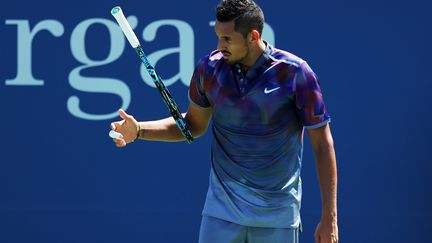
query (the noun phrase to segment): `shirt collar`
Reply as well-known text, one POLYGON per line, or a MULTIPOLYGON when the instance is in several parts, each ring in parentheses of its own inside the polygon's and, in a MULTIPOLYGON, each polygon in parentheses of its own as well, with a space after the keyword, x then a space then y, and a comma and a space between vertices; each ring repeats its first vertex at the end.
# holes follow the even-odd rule
POLYGON ((255 69, 261 66, 266 61, 269 59, 270 59, 270 55, 272 51, 273 47, 265 41, 264 42, 266 46, 266 47, 264 51, 257 60, 255 64, 251 67, 251 69, 255 69))
POLYGON ((257 60, 254 65, 253 65, 248 69, 246 74, 246 78, 253 78, 260 73, 260 70, 264 70, 263 66, 265 62, 271 58, 271 55, 273 48, 270 44, 265 41, 264 42, 266 46, 266 47, 264 51, 257 60))

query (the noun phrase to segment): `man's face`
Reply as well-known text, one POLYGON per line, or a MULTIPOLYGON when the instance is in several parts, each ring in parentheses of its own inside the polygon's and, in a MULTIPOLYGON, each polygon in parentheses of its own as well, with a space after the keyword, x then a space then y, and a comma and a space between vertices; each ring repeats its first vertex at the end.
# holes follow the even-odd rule
POLYGON ((247 39, 243 37, 241 33, 235 31, 234 28, 235 24, 234 21, 226 22, 222 22, 216 21, 215 27, 215 31, 218 38, 218 42, 217 49, 222 52, 225 61, 230 64, 241 63, 248 57, 249 53, 249 47, 247 43, 247 39))

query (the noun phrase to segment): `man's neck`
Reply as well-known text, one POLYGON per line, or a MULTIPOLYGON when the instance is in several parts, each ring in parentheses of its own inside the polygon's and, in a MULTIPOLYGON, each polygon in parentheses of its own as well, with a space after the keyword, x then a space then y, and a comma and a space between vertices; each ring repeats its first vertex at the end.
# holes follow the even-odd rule
POLYGON ((266 48, 266 44, 261 40, 256 44, 258 45, 252 46, 252 48, 250 50, 250 55, 248 59, 249 60, 244 60, 244 62, 242 62, 243 69, 247 70, 248 69, 255 64, 260 56, 262 55, 266 48))

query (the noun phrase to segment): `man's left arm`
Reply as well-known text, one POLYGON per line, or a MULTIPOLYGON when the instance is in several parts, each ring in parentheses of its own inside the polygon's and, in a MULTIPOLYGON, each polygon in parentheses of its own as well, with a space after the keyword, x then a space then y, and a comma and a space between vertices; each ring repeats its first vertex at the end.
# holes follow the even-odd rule
POLYGON ((318 243, 338 243, 337 208, 337 170, 336 159, 332 135, 330 130, 329 123, 321 127, 307 130, 313 149, 316 161, 318 178, 321 190, 322 206, 322 213, 321 220, 316 229, 315 234, 315 241, 318 243))

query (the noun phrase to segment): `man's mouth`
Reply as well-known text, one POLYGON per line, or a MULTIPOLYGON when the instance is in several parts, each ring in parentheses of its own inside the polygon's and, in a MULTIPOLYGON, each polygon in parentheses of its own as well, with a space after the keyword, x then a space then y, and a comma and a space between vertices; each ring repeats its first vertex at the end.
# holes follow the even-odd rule
POLYGON ((222 53, 224 57, 227 57, 231 55, 231 53, 226 51, 223 51, 222 53))

